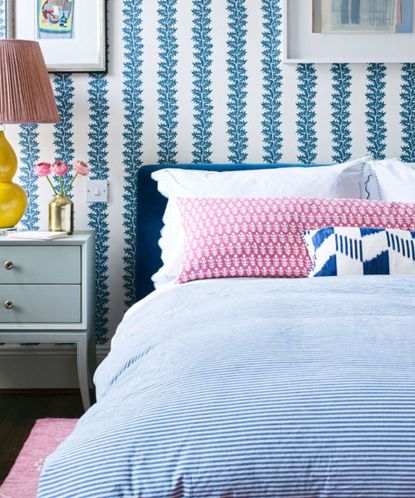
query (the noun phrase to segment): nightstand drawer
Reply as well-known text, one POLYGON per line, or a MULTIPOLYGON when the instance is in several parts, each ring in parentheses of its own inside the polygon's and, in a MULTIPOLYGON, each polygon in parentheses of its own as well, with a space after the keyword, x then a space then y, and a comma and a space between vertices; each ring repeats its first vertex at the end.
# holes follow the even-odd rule
POLYGON ((81 248, 78 246, 18 246, 8 245, 0 247, 0 284, 79 284, 81 281, 81 248))
POLYGON ((81 322, 81 285, 0 285, 0 323, 17 323, 21 324, 32 323, 77 323, 81 322))

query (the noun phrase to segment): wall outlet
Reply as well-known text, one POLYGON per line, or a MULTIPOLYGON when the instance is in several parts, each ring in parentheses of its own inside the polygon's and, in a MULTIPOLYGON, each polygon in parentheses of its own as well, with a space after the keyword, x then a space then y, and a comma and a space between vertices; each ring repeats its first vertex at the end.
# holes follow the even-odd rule
POLYGON ((108 180, 94 180, 87 178, 87 203, 99 202, 108 203, 108 180))

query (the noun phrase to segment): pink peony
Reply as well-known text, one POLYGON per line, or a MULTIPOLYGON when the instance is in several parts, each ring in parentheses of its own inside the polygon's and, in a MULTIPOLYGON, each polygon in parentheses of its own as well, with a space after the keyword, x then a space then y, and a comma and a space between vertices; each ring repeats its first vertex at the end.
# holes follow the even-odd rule
POLYGON ((63 161, 56 161, 52 164, 51 169, 52 173, 58 176, 64 176, 68 171, 68 165, 63 161))
POLYGON ((36 176, 41 177, 49 175, 51 171, 51 164, 47 162, 39 162, 34 165, 33 169, 36 176))
POLYGON ((89 172, 89 168, 87 164, 83 161, 77 160, 74 163, 73 168, 76 173, 83 176, 88 176, 89 172))

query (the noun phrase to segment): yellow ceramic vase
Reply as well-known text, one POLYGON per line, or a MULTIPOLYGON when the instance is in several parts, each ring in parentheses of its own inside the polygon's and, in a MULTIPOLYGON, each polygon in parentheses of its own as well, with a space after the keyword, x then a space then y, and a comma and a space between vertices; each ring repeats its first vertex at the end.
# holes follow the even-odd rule
POLYGON ((25 192, 20 186, 13 183, 12 181, 17 169, 17 158, 15 152, 6 138, 3 131, 0 131, 0 228, 10 228, 15 226, 21 219, 25 211, 27 204, 27 200, 25 192))

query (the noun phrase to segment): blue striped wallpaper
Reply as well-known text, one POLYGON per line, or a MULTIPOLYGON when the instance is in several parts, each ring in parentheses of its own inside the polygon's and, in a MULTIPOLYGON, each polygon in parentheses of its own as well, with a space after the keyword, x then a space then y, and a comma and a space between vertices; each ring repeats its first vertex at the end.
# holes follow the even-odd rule
MULTIPOLYGON (((89 76, 88 97, 89 106, 88 163, 92 166, 90 178, 100 180, 108 180, 109 173, 108 154, 108 129, 109 125, 108 116, 109 111, 108 96, 108 83, 106 75, 93 74, 89 76)), ((96 328, 96 338, 98 343, 105 342, 108 332, 109 295, 108 274, 109 229, 108 224, 108 204, 96 202, 88 204, 88 226, 95 231, 96 295, 96 314, 95 318, 96 328)))
POLYGON ((193 113, 194 129, 192 133, 193 139, 193 162, 205 164, 211 162, 212 146, 212 116, 213 106, 211 93, 212 91, 212 49, 211 26, 212 22, 211 15, 211 0, 194 0, 192 13, 193 15, 192 38, 194 46, 194 59, 192 72, 193 78, 193 95, 194 109, 193 113))
POLYGON ((367 152, 376 159, 385 159, 386 139, 385 108, 386 65, 381 64, 369 64, 367 70, 367 90, 366 94, 367 102, 367 109, 366 114, 367 118, 368 140, 367 152))
POLYGON ((135 212, 137 192, 135 178, 137 169, 141 164, 143 126, 142 75, 143 42, 141 33, 142 27, 142 0, 128 0, 123 2, 123 66, 122 71, 123 87, 122 91, 123 111, 123 138, 122 169, 124 173, 123 206, 122 220, 119 220, 123 228, 124 244, 122 257, 123 263, 123 274, 124 306, 129 307, 135 302, 134 288, 135 282, 135 212))
MULTIPOLYGON (((55 150, 55 160, 62 160, 69 164, 73 163, 74 159, 74 147, 73 136, 74 132, 73 127, 74 88, 74 81, 72 76, 67 73, 61 73, 55 75, 53 79, 54 88, 60 121, 55 125, 53 134, 55 150)), ((64 187, 66 191, 70 180, 68 176, 64 178, 64 187)), ((72 186, 69 193, 71 195, 72 186)))
POLYGON ((402 70, 402 80, 401 93, 402 105, 401 112, 402 134, 403 145, 402 148, 402 160, 408 162, 413 162, 415 159, 415 64, 411 63, 412 64, 404 64, 402 70))
POLYGON ((160 0, 158 8, 159 23, 158 28, 159 54, 158 85, 159 120, 158 143, 159 148, 158 153, 158 162, 162 164, 171 164, 176 162, 177 148, 177 127, 178 123, 177 118, 178 109, 177 98, 177 66, 178 48, 176 34, 176 17, 177 13, 176 4, 176 0, 160 0))
MULTIPOLYGON (((351 65, 347 64, 294 66, 281 64, 281 0, 253 2, 246 0, 227 0, 221 3, 210 0, 113 0, 108 2, 109 70, 108 75, 68 74, 51 75, 62 122, 53 126, 36 125, 7 127, 7 133, 20 157, 19 179, 29 194, 30 206, 21 224, 26 228, 45 228, 47 223, 47 205, 51 194, 44 183, 35 181, 31 172, 32 163, 38 160, 63 159, 70 162, 74 159, 86 159, 90 164, 92 177, 110 181, 110 205, 85 204, 85 183, 80 179, 71 191, 76 207, 76 229, 95 228, 97 235, 97 340, 102 345, 113 332, 125 308, 134 302, 135 204, 135 173, 142 163, 207 162, 319 162, 342 161, 369 153, 376 157, 397 156, 415 163, 415 65, 351 65)), ((0 36, 4 36, 4 0, 0 0, 0 36)))
POLYGON ((333 162, 339 163, 347 161, 351 158, 351 146, 352 142, 351 131, 351 114, 350 110, 351 82, 352 80, 350 67, 346 64, 333 64, 331 70, 333 81, 332 100, 331 104, 332 110, 331 130, 333 142, 333 149, 332 158, 333 162))
POLYGON ((228 118, 227 125, 229 145, 228 161, 232 163, 244 163, 248 157, 246 151, 248 140, 246 127, 247 123, 246 119, 247 91, 246 87, 248 78, 247 73, 246 54, 247 32, 247 9, 245 4, 245 0, 227 0, 228 20, 229 28, 227 41, 228 47, 227 71, 228 73, 228 118))
POLYGON ((281 106, 282 84, 282 73, 280 65, 281 53, 281 24, 282 14, 279 0, 264 0, 262 3, 262 8, 264 20, 263 29, 263 38, 262 42, 263 50, 262 68, 264 81, 263 98, 263 117, 262 126, 264 141, 263 161, 267 163, 276 163, 280 161, 281 157, 281 150, 283 143, 281 132, 281 106))
POLYGON ((297 120, 298 150, 297 158, 299 163, 307 164, 311 164, 315 162, 317 155, 316 151, 317 143, 316 120, 316 114, 315 110, 317 93, 316 89, 317 81, 316 67, 311 64, 301 64, 297 66, 298 82, 297 105, 297 120))
POLYGON ((29 230, 35 230, 39 229, 39 202, 38 187, 33 170, 33 164, 39 161, 38 124, 27 124, 20 127, 19 135, 20 155, 20 182, 26 192, 28 200, 28 205, 24 216, 21 222, 23 228, 29 230))

